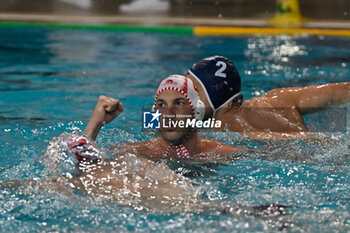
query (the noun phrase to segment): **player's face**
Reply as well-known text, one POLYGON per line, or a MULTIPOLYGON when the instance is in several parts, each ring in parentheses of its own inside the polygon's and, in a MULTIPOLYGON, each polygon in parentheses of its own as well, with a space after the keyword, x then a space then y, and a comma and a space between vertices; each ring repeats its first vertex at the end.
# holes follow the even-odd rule
POLYGON ((193 129, 184 125, 184 127, 180 126, 182 120, 185 125, 187 118, 192 118, 192 109, 186 97, 178 92, 173 90, 168 90, 159 94, 155 106, 156 110, 158 110, 162 113, 161 120, 161 127, 160 132, 162 137, 167 141, 171 143, 181 143, 185 138, 193 129))

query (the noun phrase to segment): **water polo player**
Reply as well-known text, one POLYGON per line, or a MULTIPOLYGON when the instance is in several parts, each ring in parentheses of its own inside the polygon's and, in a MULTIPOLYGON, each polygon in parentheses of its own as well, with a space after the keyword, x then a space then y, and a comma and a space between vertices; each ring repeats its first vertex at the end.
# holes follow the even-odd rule
MULTIPOLYGON (((117 147, 117 151, 122 148, 124 152, 131 153, 151 159, 174 158, 183 160, 213 162, 222 160, 227 155, 240 150, 247 150, 246 148, 230 146, 216 141, 206 139, 199 137, 198 132, 194 127, 181 127, 177 126, 161 127, 160 132, 160 137, 147 141, 135 143, 128 143, 117 147)), ((200 121, 204 115, 203 104, 200 99, 196 88, 191 80, 183 76, 177 75, 173 75, 161 81, 156 91, 155 102, 154 108, 168 120, 175 122, 184 120, 176 116, 189 116, 200 121)), ((109 97, 101 96, 98 101, 89 122, 84 130, 84 134, 95 139, 104 123, 108 123, 118 116, 123 111, 123 107, 120 101, 109 97)))
POLYGON ((241 94, 241 78, 234 64, 227 58, 220 56, 212 56, 199 61, 190 68, 187 75, 196 85, 201 99, 204 103, 206 107, 205 119, 213 117, 223 123, 221 130, 228 128, 232 131, 254 137, 265 137, 270 138, 307 135, 308 130, 303 120, 302 115, 321 110, 327 107, 338 105, 350 101, 350 82, 334 83, 323 85, 315 85, 303 87, 281 88, 271 90, 262 96, 243 101, 243 97, 241 94))

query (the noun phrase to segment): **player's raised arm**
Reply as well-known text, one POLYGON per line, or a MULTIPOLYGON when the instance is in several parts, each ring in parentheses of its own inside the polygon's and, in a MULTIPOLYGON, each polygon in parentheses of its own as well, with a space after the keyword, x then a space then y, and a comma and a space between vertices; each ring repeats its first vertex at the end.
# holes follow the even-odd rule
POLYGON ((303 87, 285 88, 277 89, 273 90, 266 94, 267 97, 276 98, 281 102, 285 104, 286 107, 290 107, 294 106, 298 109, 301 114, 306 114, 310 112, 315 111, 319 108, 334 106, 342 104, 350 101, 350 82, 344 82, 340 83, 333 83, 322 85, 314 85, 303 87))
POLYGON ((300 112, 303 114, 305 114, 314 109, 339 105, 350 101, 350 82, 344 82, 342 83, 332 83, 324 85, 315 85, 306 87, 301 90, 294 95, 294 99, 300 112))
POLYGON ((118 100, 113 98, 104 96, 100 96, 90 119, 84 131, 84 135, 88 136, 94 140, 95 140, 100 130, 103 126, 104 124, 108 124, 109 123, 114 119, 123 111, 123 107, 122 103, 118 100))

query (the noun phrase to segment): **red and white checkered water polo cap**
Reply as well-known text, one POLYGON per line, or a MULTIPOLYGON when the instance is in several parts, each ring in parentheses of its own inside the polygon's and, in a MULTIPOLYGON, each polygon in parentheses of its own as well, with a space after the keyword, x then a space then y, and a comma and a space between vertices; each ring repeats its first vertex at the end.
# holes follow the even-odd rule
POLYGON ((180 75, 171 75, 161 81, 156 91, 155 100, 156 102, 160 93, 161 93, 167 90, 174 90, 180 93, 185 96, 189 103, 192 109, 195 119, 199 120, 203 120, 205 112, 205 106, 203 102, 201 101, 199 96, 198 91, 193 82, 188 78, 184 76, 180 75))

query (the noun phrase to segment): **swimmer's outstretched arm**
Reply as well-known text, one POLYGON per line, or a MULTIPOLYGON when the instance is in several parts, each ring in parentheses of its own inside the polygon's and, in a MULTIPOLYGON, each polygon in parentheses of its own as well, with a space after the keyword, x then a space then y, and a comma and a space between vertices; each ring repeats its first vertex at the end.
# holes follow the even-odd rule
MULTIPOLYGON (((4 181, 0 180, 0 188, 15 188, 23 185, 23 181, 17 180, 12 180, 4 181)), ((28 182, 24 183, 27 185, 28 182)))
MULTIPOLYGON (((7 189, 14 190, 22 188, 31 188, 33 192, 36 191, 44 191, 42 190, 48 191, 48 189, 54 190, 71 198, 75 197, 74 196, 72 192, 68 189, 66 185, 67 185, 62 177, 49 177, 47 178, 36 178, 32 179, 14 180, 8 180, 4 181, 0 180, 0 189, 7 189)), ((68 181, 76 186, 79 185, 77 178, 72 178, 68 181)))
POLYGON ((94 140, 95 140, 100 130, 103 126, 104 125, 109 123, 113 120, 123 111, 123 107, 122 103, 118 100, 113 98, 104 96, 100 96, 89 121, 83 133, 84 135, 88 136, 94 140))
POLYGON ((332 83, 324 85, 315 85, 303 87, 287 88, 276 89, 269 92, 264 96, 266 97, 277 98, 281 104, 282 102, 283 107, 296 107, 302 115, 315 111, 319 108, 334 106, 346 103, 350 101, 350 82, 343 82, 341 83, 332 83))

